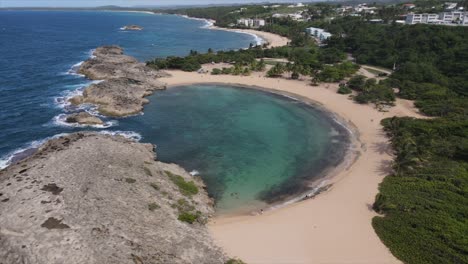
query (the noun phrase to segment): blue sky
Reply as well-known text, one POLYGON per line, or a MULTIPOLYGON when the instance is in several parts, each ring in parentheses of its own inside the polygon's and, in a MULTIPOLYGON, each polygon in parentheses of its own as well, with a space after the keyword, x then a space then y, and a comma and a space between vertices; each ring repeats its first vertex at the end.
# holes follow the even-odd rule
MULTIPOLYGON (((50 6, 59 7, 79 7, 83 6, 90 7, 94 6, 111 5, 127 6, 144 5, 180 5, 184 4, 188 5, 199 4, 216 4, 239 3, 267 2, 264 0, 0 0, 0 7, 52 7, 50 6)), ((289 1, 279 0, 273 0, 270 2, 294 2, 293 0, 289 1)))

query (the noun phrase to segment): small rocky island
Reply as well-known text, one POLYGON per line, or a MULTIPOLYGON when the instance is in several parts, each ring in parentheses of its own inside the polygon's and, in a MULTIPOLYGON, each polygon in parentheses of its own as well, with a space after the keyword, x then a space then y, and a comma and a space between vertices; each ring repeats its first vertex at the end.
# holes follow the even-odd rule
POLYGON ((36 153, 20 162, 0 171, 0 263, 22 263, 49 264, 57 263, 80 264, 122 263, 127 264, 159 263, 223 263, 227 258, 211 239, 204 224, 213 212, 212 202, 208 197, 200 180, 191 176, 179 166, 155 161, 154 145, 138 143, 123 137, 84 132, 77 133, 51 140, 40 147, 36 153))
POLYGON ((143 27, 136 25, 128 25, 126 26, 125 26, 121 29, 125 30, 138 31, 144 30, 143 29, 143 27))
POLYGON ((70 99, 70 102, 75 105, 86 103, 96 104, 100 113, 107 116, 117 116, 119 117, 131 115, 141 112, 144 104, 148 103, 148 100, 144 98, 157 90, 161 90, 166 88, 165 84, 156 79, 167 75, 166 73, 152 69, 134 58, 123 54, 123 49, 117 46, 104 46, 96 49, 93 54, 93 58, 86 61, 81 65, 78 72, 83 75, 92 80, 101 80, 101 82, 93 84, 86 88, 82 96, 77 96, 70 99))
POLYGON ((68 123, 84 125, 103 125, 104 123, 100 118, 92 115, 86 112, 78 112, 80 113, 75 113, 67 115, 65 121, 68 123))

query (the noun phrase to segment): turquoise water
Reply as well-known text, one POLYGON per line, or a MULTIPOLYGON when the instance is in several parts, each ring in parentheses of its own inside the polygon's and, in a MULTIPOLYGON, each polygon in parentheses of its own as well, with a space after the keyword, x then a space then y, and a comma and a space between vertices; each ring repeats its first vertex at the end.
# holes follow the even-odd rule
POLYGON ((340 162, 346 143, 346 132, 324 113, 303 103, 285 97, 256 90, 216 85, 193 85, 189 86, 172 88, 149 97, 151 103, 146 106, 144 115, 119 120, 119 125, 143 135, 143 140, 157 144, 158 159, 179 164, 190 171, 197 170, 207 185, 209 194, 215 198, 218 210, 222 211, 229 210, 259 208, 266 202, 271 203, 280 201, 308 190, 307 183, 317 178, 325 167, 335 165, 340 162))
POLYGON ((307 190, 307 182, 317 178, 325 167, 332 166, 340 161, 346 141, 346 133, 325 114, 316 109, 287 98, 258 91, 231 87, 201 86, 180 87, 157 93, 150 97, 151 103, 145 107, 145 114, 123 119, 106 119, 108 125, 103 128, 70 127, 59 121, 61 116, 78 110, 63 104, 67 97, 91 83, 69 69, 77 63, 89 58, 91 50, 101 45, 119 44, 131 55, 143 60, 171 55, 185 55, 191 50, 205 51, 209 48, 216 50, 248 47, 256 39, 249 35, 206 29, 203 21, 191 20, 175 16, 117 12, 0 11, 0 168, 12 161, 13 154, 39 146, 45 140, 58 134, 89 130, 129 136, 157 145, 158 158, 162 161, 180 164, 189 171, 197 170, 206 183, 210 195, 215 198, 220 211, 255 208, 291 197, 307 190), (121 27, 128 24, 137 24, 144 27, 144 31, 132 32, 121 31, 121 27))

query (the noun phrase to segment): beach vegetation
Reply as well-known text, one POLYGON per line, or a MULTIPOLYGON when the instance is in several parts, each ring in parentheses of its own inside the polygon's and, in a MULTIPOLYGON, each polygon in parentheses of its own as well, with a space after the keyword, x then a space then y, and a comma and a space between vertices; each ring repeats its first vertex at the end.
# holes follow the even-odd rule
POLYGON ((148 210, 152 211, 156 211, 155 210, 160 208, 161 207, 157 204, 155 203, 152 203, 148 204, 148 210))
POLYGON ((185 181, 185 180, 182 176, 174 174, 173 173, 169 171, 165 171, 166 174, 169 178, 178 188, 181 193, 186 196, 190 196, 198 194, 199 191, 197 186, 196 185, 193 181, 185 181))
POLYGON ((271 68, 271 69, 267 71, 266 75, 271 78, 280 77, 285 73, 286 69, 286 67, 281 63, 277 63, 276 65, 271 68))
POLYGON ((340 84, 339 89, 338 88, 337 93, 342 94, 351 94, 352 92, 352 90, 347 86, 343 84, 340 84))
POLYGON ((246 264, 246 263, 239 259, 230 259, 226 261, 225 264, 246 264))
POLYGON ((197 213, 185 212, 181 212, 180 214, 179 212, 178 220, 183 221, 181 222, 186 222, 190 224, 192 224, 196 221, 197 221, 200 216, 201 215, 197 213))
POLYGON ((372 208, 385 216, 378 216, 373 219, 373 225, 377 233, 395 256, 407 263, 468 263, 466 235, 468 231, 467 217, 468 207, 468 121, 464 118, 457 117, 429 119, 399 118, 395 117, 381 121, 390 138, 396 157, 393 166, 393 175, 386 177, 380 186, 380 191, 372 208))

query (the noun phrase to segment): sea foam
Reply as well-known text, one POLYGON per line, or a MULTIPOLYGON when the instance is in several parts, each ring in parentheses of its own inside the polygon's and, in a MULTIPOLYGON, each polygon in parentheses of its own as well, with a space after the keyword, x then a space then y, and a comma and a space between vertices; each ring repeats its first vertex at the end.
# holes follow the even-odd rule
MULTIPOLYGON (((14 160, 29 150, 33 150, 38 148, 42 145, 49 140, 58 138, 63 136, 70 135, 67 133, 61 133, 56 135, 39 140, 37 140, 33 141, 27 144, 23 147, 15 150, 5 155, 1 158, 0 159, 0 169, 3 169, 11 165, 14 160)), ((25 155, 25 157, 29 155, 25 155)))

